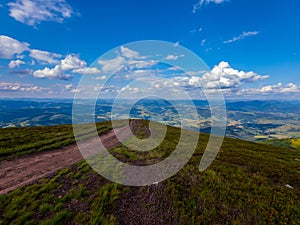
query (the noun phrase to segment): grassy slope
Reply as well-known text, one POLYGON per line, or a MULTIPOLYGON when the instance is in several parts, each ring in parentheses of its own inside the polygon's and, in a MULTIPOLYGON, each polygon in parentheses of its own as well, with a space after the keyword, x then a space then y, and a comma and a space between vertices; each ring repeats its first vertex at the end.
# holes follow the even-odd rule
POLYGON ((274 146, 279 147, 285 148, 298 149, 300 150, 300 138, 291 138, 289 139, 275 139, 260 141, 260 143, 261 143, 274 146))
MULTIPOLYGON (((10 128, 0 129, 0 161, 9 158, 13 158, 32 153, 60 148, 71 144, 75 143, 75 139, 73 135, 73 130, 72 125, 62 125, 58 126, 41 127, 19 128, 10 128)), ((99 134, 105 133, 112 128, 110 122, 103 122, 101 123, 97 123, 96 126, 99 134)))
MULTIPOLYGON (((300 152, 296 150, 275 147, 231 139, 226 139, 217 158, 205 172, 199 173, 198 166, 209 135, 201 133, 199 143, 195 153, 189 163, 173 177, 159 184, 146 187, 126 187, 109 182, 97 174, 84 162, 78 164, 60 171, 51 177, 45 178, 34 184, 16 190, 8 194, 0 196, 0 224, 59 224, 154 224, 154 218, 158 218, 155 224, 300 224, 300 162, 294 159, 300 158, 300 152), (293 189, 287 188, 286 184, 292 185, 293 189)), ((168 128, 168 135, 161 145, 154 151, 142 154, 130 151, 121 145, 110 151, 121 160, 132 163, 137 160, 141 164, 149 164, 171 153, 178 140, 180 130, 176 128, 168 128)), ((142 128, 137 133, 142 136, 142 128)), ((29 133, 34 128, 27 128, 29 133)), ((18 130, 14 130, 17 136, 18 130)))

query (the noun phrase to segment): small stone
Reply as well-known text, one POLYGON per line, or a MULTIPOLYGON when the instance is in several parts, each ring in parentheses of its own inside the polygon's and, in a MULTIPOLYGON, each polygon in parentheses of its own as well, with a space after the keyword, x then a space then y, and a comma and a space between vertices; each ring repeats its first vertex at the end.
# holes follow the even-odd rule
POLYGON ((291 189, 294 189, 291 185, 287 184, 284 186, 291 189))

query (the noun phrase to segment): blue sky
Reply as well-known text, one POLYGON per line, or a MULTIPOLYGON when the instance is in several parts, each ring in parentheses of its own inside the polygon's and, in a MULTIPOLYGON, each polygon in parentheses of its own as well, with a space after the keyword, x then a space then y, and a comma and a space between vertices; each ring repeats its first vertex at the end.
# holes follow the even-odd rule
MULTIPOLYGON (((268 98, 299 99, 300 85, 299 77, 300 65, 300 13, 299 15, 300 2, 296 0, 281 1, 277 0, 197 0, 193 1, 167 0, 138 1, 134 0, 97 1, 53 0, 49 1, 37 0, 5 0, 0 2, 0 98, 17 97, 57 98, 62 97, 72 98, 74 94, 81 91, 75 88, 83 74, 94 76, 103 68, 90 66, 97 58, 106 52, 119 46, 123 46, 130 42, 145 40, 160 40, 176 43, 189 49, 201 57, 213 71, 202 75, 206 77, 205 83, 210 89, 213 85, 211 77, 218 77, 218 81, 214 80, 223 91, 227 98, 241 99, 248 98, 268 98)), ((138 52, 135 48, 127 50, 138 52)))

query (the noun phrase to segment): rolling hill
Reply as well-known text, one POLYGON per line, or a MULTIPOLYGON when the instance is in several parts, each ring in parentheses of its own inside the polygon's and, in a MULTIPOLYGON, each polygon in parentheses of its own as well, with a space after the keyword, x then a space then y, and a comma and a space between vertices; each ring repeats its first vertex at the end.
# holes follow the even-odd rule
MULTIPOLYGON (((100 176, 84 161, 58 171, 47 177, 42 178, 29 185, 0 196, 0 224, 190 224, 300 224, 300 150, 277 147, 234 139, 226 138, 217 157, 210 167, 203 172, 199 172, 199 163, 209 137, 209 134, 199 133, 199 142, 194 154, 187 165, 174 176, 160 183, 142 187, 131 187, 113 183, 100 176)), ((72 130, 70 124, 65 126, 14 128, 0 129, 0 148, 1 160, 14 160, 15 158, 26 157, 41 151, 47 151, 73 143, 72 130)), ((158 162, 170 155, 178 142, 180 134, 180 128, 168 127, 166 137, 160 146, 149 152, 140 153, 129 149, 121 144, 109 150, 113 155, 121 161, 136 165, 148 165, 158 162)), ((142 139, 148 137, 147 121, 138 120, 132 129, 136 136, 142 139)), ((99 134, 110 130, 110 123, 97 123, 99 134)))

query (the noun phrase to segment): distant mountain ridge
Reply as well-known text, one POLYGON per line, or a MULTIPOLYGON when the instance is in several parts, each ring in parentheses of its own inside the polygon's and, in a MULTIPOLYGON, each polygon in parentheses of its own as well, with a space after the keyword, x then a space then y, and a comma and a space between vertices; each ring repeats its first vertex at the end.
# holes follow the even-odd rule
MULTIPOLYGON (((253 101, 226 101, 227 115, 228 120, 226 136, 253 141, 271 139, 296 138, 300 138, 300 101, 253 100, 253 101)), ((53 125, 68 124, 72 124, 72 99, 2 99, 0 102, 0 127, 48 126, 53 125)), ((137 103, 134 108, 130 111, 130 117, 162 122, 168 125, 175 126, 179 126, 179 119, 176 113, 176 109, 166 101, 155 99, 145 99, 137 103)), ((211 128, 209 123, 210 111, 208 101, 194 100, 198 113, 201 117, 201 121, 194 119, 185 121, 186 127, 191 129, 209 133, 211 128)), ((111 99, 102 99, 97 102, 95 109, 95 121, 99 122, 112 119, 110 114, 113 102, 111 99)), ((186 109, 188 115, 190 105, 187 101, 181 100, 175 101, 179 106, 186 109)), ((121 108, 126 109, 127 104, 124 100, 124 106, 119 106, 119 113, 127 112, 121 108)), ((90 104, 89 101, 82 100, 82 104, 90 104)))

